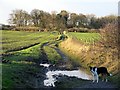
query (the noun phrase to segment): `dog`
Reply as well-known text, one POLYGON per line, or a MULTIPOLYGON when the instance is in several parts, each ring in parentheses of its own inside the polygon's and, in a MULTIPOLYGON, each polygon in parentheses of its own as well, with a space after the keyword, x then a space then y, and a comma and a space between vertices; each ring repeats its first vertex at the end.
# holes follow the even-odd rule
POLYGON ((98 67, 93 67, 89 66, 91 72, 92 72, 94 79, 93 77, 93 81, 94 83, 96 79, 98 84, 99 78, 100 73, 103 79, 102 81, 104 81, 104 79, 105 79, 107 83, 107 76, 112 76, 112 74, 109 74, 107 68, 105 67, 100 67, 96 68, 98 67))

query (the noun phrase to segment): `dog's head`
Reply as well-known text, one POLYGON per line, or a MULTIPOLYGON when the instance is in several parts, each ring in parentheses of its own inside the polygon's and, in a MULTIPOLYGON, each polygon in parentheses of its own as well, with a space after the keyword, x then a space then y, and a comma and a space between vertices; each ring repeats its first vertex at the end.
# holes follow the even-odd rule
POLYGON ((91 71, 93 67, 89 66, 90 71, 91 71))
POLYGON ((96 74, 97 70, 97 67, 93 67, 89 66, 90 70, 93 74, 96 74))

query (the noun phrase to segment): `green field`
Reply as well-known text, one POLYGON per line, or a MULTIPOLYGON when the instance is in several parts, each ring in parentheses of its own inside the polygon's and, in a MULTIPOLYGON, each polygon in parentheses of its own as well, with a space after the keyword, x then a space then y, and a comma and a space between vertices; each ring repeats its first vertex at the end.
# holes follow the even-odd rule
POLYGON ((39 32, 41 33, 37 32, 29 32, 15 31, 2 31, 2 39, 1 43, 2 41, 2 45, 3 51, 0 53, 4 53, 14 51, 20 50, 20 49, 28 47, 32 45, 38 44, 43 42, 50 41, 58 36, 56 35, 58 34, 52 34, 48 32, 39 32))
MULTIPOLYGON (((2 84, 3 88, 21 87, 34 87, 34 81, 36 73, 40 73, 42 68, 37 66, 38 63, 39 65, 41 55, 42 55, 40 47, 46 42, 51 42, 55 40, 58 36, 58 33, 42 32, 30 32, 12 31, 2 31, 2 43, 3 51, 2 49, 1 54, 3 54, 3 60, 7 60, 10 62, 1 64, 2 66, 2 84), (28 82, 30 83, 27 83, 28 82)), ((52 61, 55 58, 57 57, 52 57, 52 61)), ((56 53, 55 50, 54 53, 56 53)), ((51 52, 50 50, 49 53, 51 52)), ((43 71, 41 74, 42 75, 43 71)), ((50 49, 51 51, 51 48, 50 49)))
POLYGON ((92 43, 98 41, 100 38, 100 34, 98 33, 82 33, 70 32, 68 35, 73 38, 75 38, 81 42, 81 40, 84 44, 84 42, 87 43, 92 43))
MULTIPOLYGON (((39 79, 41 80, 45 78, 45 76, 44 78, 43 68, 38 66, 39 63, 42 56, 42 52, 40 48, 41 48, 43 44, 47 42, 52 43, 51 45, 53 48, 54 44, 59 43, 59 38, 56 37, 60 37, 58 34, 58 32, 53 33, 51 32, 33 32, 15 31, 11 31, 3 30, 2 33, 2 42, 1 40, 3 50, 0 53, 1 54, 3 54, 3 60, 7 60, 10 62, 1 64, 0 65, 2 65, 2 81, 3 81, 2 85, 4 88, 21 87, 25 88, 23 87, 31 88, 35 87, 35 81, 37 73, 41 73, 41 77, 39 79)), ((93 40, 94 41, 99 39, 99 35, 95 33, 69 33, 70 36, 75 37, 79 40, 90 42, 93 40)), ((43 48, 50 62, 54 64, 58 62, 61 58, 59 54, 52 48, 48 46, 44 46, 43 48)), ((41 81, 40 83, 42 83, 41 81)), ((41 87, 43 87, 42 85, 41 87)))
MULTIPOLYGON (((0 52, 1 53, 5 53, 15 51, 17 51, 31 46, 34 45, 44 42, 51 41, 59 36, 57 35, 59 34, 55 33, 54 34, 47 32, 32 32, 16 31, 1 31, 2 33, 2 42, 1 40, 2 46, 2 50, 3 48, 2 52, 0 52)), ((73 37, 79 40, 80 41, 86 42, 87 43, 91 43, 100 39, 100 35, 97 33, 77 33, 71 32, 73 33, 69 33, 67 34, 71 37, 73 37)))

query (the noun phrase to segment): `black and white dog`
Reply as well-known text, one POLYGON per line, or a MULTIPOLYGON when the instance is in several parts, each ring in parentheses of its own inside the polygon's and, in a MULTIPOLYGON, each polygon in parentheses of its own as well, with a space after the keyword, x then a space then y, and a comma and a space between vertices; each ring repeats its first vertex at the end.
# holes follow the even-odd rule
POLYGON ((104 78, 105 79, 107 83, 107 76, 112 76, 112 74, 109 74, 107 68, 106 67, 102 67, 96 68, 98 67, 93 67, 89 66, 91 72, 92 72, 94 79, 93 77, 93 81, 94 83, 96 79, 98 84, 99 78, 100 73, 103 79, 104 82, 104 78))

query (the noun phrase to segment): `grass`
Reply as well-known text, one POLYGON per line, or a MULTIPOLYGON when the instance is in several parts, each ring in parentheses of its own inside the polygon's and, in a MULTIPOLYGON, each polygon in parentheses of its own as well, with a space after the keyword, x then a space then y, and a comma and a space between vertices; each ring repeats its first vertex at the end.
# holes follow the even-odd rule
POLYGON ((36 73, 40 70, 37 66, 35 69, 35 66, 34 66, 41 54, 40 55, 40 51, 39 48, 41 44, 34 46, 24 50, 13 52, 15 53, 10 56, 4 57, 5 60, 9 60, 10 62, 10 64, 2 64, 2 68, 3 70, 2 74, 3 88, 12 88, 14 86, 15 88, 17 83, 18 84, 22 85, 22 87, 27 87, 23 85, 26 84, 27 78, 28 80, 28 81, 32 79, 34 77, 28 73, 26 72, 28 71, 35 74, 36 73), (32 77, 31 79, 28 77, 32 77))
POLYGON ((29 63, 30 64, 26 63, 12 63, 10 64, 4 64, 2 65, 3 69, 1 70, 3 70, 2 75, 3 73, 2 78, 2 87, 5 88, 9 89, 12 88, 17 88, 21 87, 24 88, 28 88, 32 87, 31 88, 35 86, 34 82, 33 81, 35 78, 36 73, 40 72, 42 68, 40 66, 39 68, 34 65, 35 64, 29 63))
POLYGON ((41 54, 40 47, 42 44, 39 44, 34 46, 23 50, 12 52, 12 55, 3 57, 3 59, 13 61, 17 61, 15 62, 19 61, 22 61, 29 60, 29 61, 33 59, 35 60, 39 59, 39 58, 41 54))
POLYGON ((68 55, 71 59, 72 60, 77 63, 82 64, 83 64, 83 66, 87 67, 87 63, 89 63, 89 61, 88 59, 86 63, 85 58, 86 60, 85 56, 86 57, 85 55, 89 56, 89 52, 88 52, 93 43, 99 41, 100 39, 100 34, 98 33, 83 33, 73 32, 69 32, 68 35, 69 38, 65 41, 63 42, 59 45, 62 51, 68 55))
MULTIPOLYGON (((31 32, 13 31, 2 31, 2 41, 1 40, 0 42, 2 42, 3 51, 2 50, 1 54, 4 54, 3 59, 5 60, 9 60, 9 62, 7 63, 3 63, 1 64, 2 68, 2 87, 5 88, 16 88, 20 87, 25 88, 33 88, 35 85, 35 80, 34 80, 36 77, 36 73, 40 73, 41 77, 41 81, 44 77, 42 68, 39 66, 38 66, 40 59, 41 55, 41 50, 40 48, 42 44, 49 41, 50 42, 55 40, 55 39, 58 35, 57 33, 51 34, 53 33, 45 32, 31 32), (32 45, 34 46, 31 46, 32 45)), ((50 49, 50 51, 49 54, 51 51, 50 49)))
POLYGON ((112 76, 112 78, 109 78, 111 82, 115 84, 119 89, 120 87, 120 73, 116 74, 118 75, 112 76))
POLYGON ((97 41, 101 38, 100 37, 99 33, 81 33, 72 32, 68 33, 69 36, 75 38, 80 41, 84 43, 92 43, 97 41))
POLYGON ((31 32, 17 31, 4 31, 6 30, 0 32, 2 32, 2 41, 0 41, 2 44, 2 48, 3 48, 2 52, 0 52, 1 54, 13 51, 17 50, 16 51, 30 46, 36 44, 40 43, 46 40, 47 41, 49 41, 57 37, 57 35, 49 33, 50 32, 31 32))
POLYGON ((60 60, 62 60, 61 56, 56 52, 56 50, 48 46, 45 46, 44 49, 47 55, 48 60, 53 64, 55 64, 60 60))
POLYGON ((0 62, 0 89, 2 89, 2 64, 0 62))
POLYGON ((107 50, 107 52, 104 50, 105 48, 93 44, 91 43, 96 42, 100 40, 100 36, 99 33, 73 33, 73 32, 68 34, 70 38, 71 39, 68 39, 60 44, 59 46, 63 52, 71 58, 71 60, 86 68, 87 70, 88 66, 99 66, 97 67, 102 66, 107 67, 108 71, 114 75, 115 76, 110 77, 110 82, 115 84, 115 85, 119 84, 120 79, 119 78, 119 73, 117 76, 116 74, 118 71, 118 62, 119 64, 118 60, 117 62, 118 58, 115 58, 115 55, 112 49, 107 50), (88 47, 88 50, 84 48, 88 47), (83 44, 84 43, 86 44, 83 44))
MULTIPOLYGON (((40 83, 44 83, 41 81, 45 78, 43 72, 43 68, 37 65, 40 63, 38 63, 42 54, 41 55, 41 50, 40 48, 43 43, 48 42, 54 42, 53 45, 54 47, 54 44, 58 44, 59 43, 54 40, 58 37, 58 34, 56 33, 44 32, 31 32, 13 31, 2 31, 2 41, 0 41, 2 44, 3 50, 0 54, 4 54, 6 55, 2 57, 4 58, 2 59, 9 60, 9 63, 6 63, 0 64, 1 65, 3 70, 2 75, 2 79, 3 83, 2 84, 3 88, 16 88, 20 87, 25 88, 32 88, 35 86, 35 82, 34 79, 36 78, 36 74, 39 73, 40 75, 40 83)), ((78 39, 78 41, 87 43, 91 43, 95 41, 99 40, 99 34, 97 33, 69 33, 70 37, 74 37, 78 39)), ((44 49, 47 55, 47 57, 50 61, 51 63, 56 64, 58 60, 61 60, 61 58, 59 54, 52 48, 48 46, 45 46, 44 49)), ((72 60, 73 59, 79 60, 79 58, 75 56, 81 56, 78 54, 71 53, 72 51, 69 52, 70 49, 66 48, 67 46, 69 43, 67 42, 64 46, 63 51, 65 51, 65 49, 69 50, 65 52, 71 56, 72 56, 72 60)), ((67 84, 66 81, 61 85, 60 86, 58 81, 58 87, 63 87, 61 86, 68 87, 69 87, 74 84, 76 87, 76 83, 73 83, 73 81, 70 81, 67 79, 67 84)), ((69 47, 73 47, 74 45, 76 49, 77 48, 76 45, 79 43, 72 42, 74 43, 69 45, 71 46, 69 47)), ((79 79, 77 84, 79 87, 79 82, 81 82, 79 79)), ((77 52, 78 49, 77 50, 73 52, 77 52)), ((74 81, 75 82, 76 82, 76 78, 74 81)), ((80 47, 80 46, 78 47, 79 49, 80 47)), ((114 78, 118 79, 115 77, 114 77, 114 78)), ((79 63, 81 63, 80 61, 79 63)))

